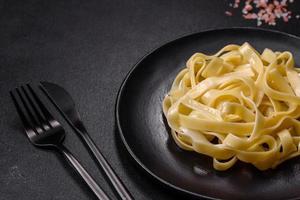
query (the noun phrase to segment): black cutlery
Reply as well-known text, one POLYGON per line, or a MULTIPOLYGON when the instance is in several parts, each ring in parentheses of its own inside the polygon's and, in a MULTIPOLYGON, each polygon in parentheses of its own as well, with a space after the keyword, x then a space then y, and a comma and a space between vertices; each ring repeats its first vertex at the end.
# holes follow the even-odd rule
POLYGON ((77 172, 82 178, 89 187, 100 200, 109 200, 109 198, 95 181, 84 168, 62 143, 65 137, 65 132, 63 128, 59 122, 53 118, 51 114, 40 99, 35 91, 31 85, 27 84, 11 91, 10 92, 12 98, 15 106, 19 115, 21 119, 27 135, 29 139, 32 144, 38 147, 49 147, 59 151, 70 164, 77 172))
POLYGON ((119 178, 114 171, 95 144, 89 135, 80 117, 80 116, 75 107, 75 104, 70 94, 63 88, 55 84, 47 82, 41 82, 41 87, 51 101, 69 124, 80 137, 84 142, 90 150, 97 161, 109 179, 113 186, 116 191, 122 200, 133 200, 133 198, 127 190, 119 178))

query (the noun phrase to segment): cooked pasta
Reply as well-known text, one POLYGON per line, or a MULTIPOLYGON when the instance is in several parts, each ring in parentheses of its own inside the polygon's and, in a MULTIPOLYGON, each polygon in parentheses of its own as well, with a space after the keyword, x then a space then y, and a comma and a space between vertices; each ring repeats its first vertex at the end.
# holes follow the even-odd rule
POLYGON ((247 42, 242 45, 227 45, 214 55, 206 55, 202 53, 196 53, 188 60, 184 69, 180 71, 174 81, 170 90, 163 100, 163 112, 171 129, 171 133, 177 145, 183 149, 213 157, 213 167, 217 170, 226 170, 232 167, 238 160, 252 164, 260 170, 274 168, 283 162, 300 154, 300 123, 298 119, 300 115, 300 70, 296 68, 292 54, 287 51, 281 52, 265 49, 261 55, 252 47, 247 42))

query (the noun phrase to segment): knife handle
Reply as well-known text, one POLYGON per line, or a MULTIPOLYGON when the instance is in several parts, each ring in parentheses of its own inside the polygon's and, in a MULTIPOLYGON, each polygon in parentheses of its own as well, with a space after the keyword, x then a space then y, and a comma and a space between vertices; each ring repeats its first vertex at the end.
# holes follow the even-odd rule
POLYGON ((122 200, 134 200, 134 199, 130 194, 120 179, 113 170, 112 168, 99 150, 93 141, 90 137, 88 133, 80 131, 81 130, 76 129, 76 130, 82 137, 85 142, 88 146, 93 155, 94 156, 106 175, 109 179, 116 191, 119 195, 122 200))

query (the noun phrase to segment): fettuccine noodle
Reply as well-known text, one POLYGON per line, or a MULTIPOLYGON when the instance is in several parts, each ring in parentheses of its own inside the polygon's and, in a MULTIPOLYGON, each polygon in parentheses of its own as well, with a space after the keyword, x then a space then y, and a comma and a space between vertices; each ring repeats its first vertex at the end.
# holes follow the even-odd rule
POLYGON ((177 145, 183 149, 200 153, 213 158, 213 167, 217 170, 226 170, 232 167, 238 160, 252 164, 260 170, 274 168, 281 163, 300 154, 300 123, 298 119, 300 115, 300 82, 299 69, 295 68, 294 60, 291 52, 275 52, 266 48, 261 55, 252 47, 247 42, 242 45, 227 45, 217 53, 213 55, 207 55, 200 53, 195 53, 187 62, 186 67, 177 75, 169 92, 163 100, 163 112, 171 129, 172 135, 177 145))

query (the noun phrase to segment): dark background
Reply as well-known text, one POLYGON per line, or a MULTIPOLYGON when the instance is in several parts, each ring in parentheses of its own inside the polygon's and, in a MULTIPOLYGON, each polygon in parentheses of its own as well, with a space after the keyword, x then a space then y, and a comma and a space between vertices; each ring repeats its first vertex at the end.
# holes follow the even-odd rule
MULTIPOLYGON (((112 166, 136 199, 165 199, 186 198, 171 190, 149 177, 134 163, 121 142, 115 125, 114 114, 114 107, 117 93, 122 81, 132 66, 146 53, 170 40, 189 33, 208 29, 237 26, 256 26, 256 21, 244 21, 240 16, 240 8, 233 17, 229 17, 224 14, 230 1, 216 0, 116 0, 112 1, 102 0, 45 1, 41 0, 0 0, 0 152, 0 200, 26 199, 39 200, 78 200, 93 199, 94 197, 84 184, 56 153, 35 148, 29 143, 23 133, 21 124, 7 92, 21 83, 34 82, 45 80, 60 84, 70 92, 77 103, 77 106, 92 137, 112 166)), ((105 190, 113 199, 117 199, 115 194, 100 172, 79 140, 70 130, 65 143, 91 173, 105 190)), ((300 20, 293 19, 288 23, 278 22, 276 27, 261 26, 265 28, 272 28, 300 36, 300 20)), ((291 9, 300 14, 300 2, 296 0, 291 9)))

